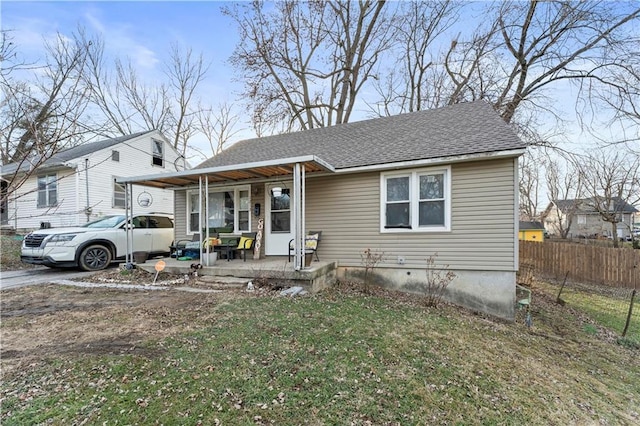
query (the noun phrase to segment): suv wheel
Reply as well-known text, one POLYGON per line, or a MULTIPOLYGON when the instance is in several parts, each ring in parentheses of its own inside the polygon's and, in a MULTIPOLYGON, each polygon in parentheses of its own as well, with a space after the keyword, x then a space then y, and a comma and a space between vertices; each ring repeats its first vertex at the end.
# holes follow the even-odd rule
POLYGON ((105 269, 111 262, 112 257, 109 249, 102 245, 90 245, 81 252, 79 259, 79 263, 81 268, 87 271, 95 271, 105 269))

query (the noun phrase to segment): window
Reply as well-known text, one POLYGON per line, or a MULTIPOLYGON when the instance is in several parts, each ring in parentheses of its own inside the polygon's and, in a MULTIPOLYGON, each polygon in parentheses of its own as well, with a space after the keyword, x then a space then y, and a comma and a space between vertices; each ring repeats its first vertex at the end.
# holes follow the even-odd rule
POLYGON ((581 215, 577 215, 577 224, 580 225, 586 225, 586 215, 580 214, 581 215))
POLYGON ((381 232, 415 232, 448 231, 450 227, 450 168, 442 169, 423 169, 405 172, 382 173, 381 178, 381 232))
POLYGON ((126 193, 125 192, 125 185, 116 182, 114 177, 113 198, 113 208, 125 208, 126 193))
POLYGON ((48 175, 42 175, 37 177, 37 207, 41 208, 44 207, 51 207, 57 205, 57 178, 56 174, 52 174, 48 175))
POLYGON ((157 166, 164 167, 164 145, 162 141, 152 140, 152 145, 153 153, 152 164, 157 166))
POLYGON ((162 216, 149 216, 148 221, 148 227, 151 228, 173 228, 173 223, 170 218, 162 216))
POLYGON ((281 196, 277 197, 272 196, 270 201, 271 221, 270 225, 271 227, 271 233, 291 233, 291 217, 290 213, 291 207, 290 192, 285 188, 283 188, 281 196))
POLYGON ((250 204, 249 191, 247 190, 239 191, 239 197, 238 220, 238 231, 249 231, 250 204))
POLYGON ((115 162, 119 162, 119 151, 115 150, 112 150, 111 159, 115 162))
MULTIPOLYGON (((209 192, 208 221, 209 228, 212 232, 227 233, 237 233, 250 230, 250 203, 249 190, 245 188, 231 188, 227 189, 218 189, 209 192)), ((194 233, 199 232, 200 223, 199 210, 199 199, 198 192, 190 192, 188 195, 188 225, 189 233, 194 233)))

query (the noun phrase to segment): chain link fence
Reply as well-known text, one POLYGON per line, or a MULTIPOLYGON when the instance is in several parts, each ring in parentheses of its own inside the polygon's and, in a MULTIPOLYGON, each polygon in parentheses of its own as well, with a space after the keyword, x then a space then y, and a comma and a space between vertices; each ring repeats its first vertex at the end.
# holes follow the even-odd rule
MULTIPOLYGON (((582 313, 595 322, 611 331, 628 343, 640 348, 640 298, 639 291, 633 288, 616 287, 602 284, 586 283, 569 279, 569 271, 566 272, 564 277, 545 275, 537 271, 532 264, 521 263, 518 275, 518 284, 517 299, 522 302, 532 288, 545 292, 561 305, 570 307, 575 310, 582 313)), ((526 316, 521 320, 526 321, 526 316)))

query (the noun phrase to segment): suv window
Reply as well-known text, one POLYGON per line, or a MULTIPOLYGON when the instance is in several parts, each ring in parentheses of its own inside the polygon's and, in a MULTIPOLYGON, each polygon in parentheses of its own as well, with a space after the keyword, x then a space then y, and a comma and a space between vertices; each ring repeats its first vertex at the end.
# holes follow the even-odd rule
POLYGON ((159 216, 150 216, 149 219, 149 228, 173 228, 173 224, 171 220, 167 217, 159 216))
POLYGON ((147 228, 147 217, 143 216, 133 217, 133 224, 135 228, 147 228))

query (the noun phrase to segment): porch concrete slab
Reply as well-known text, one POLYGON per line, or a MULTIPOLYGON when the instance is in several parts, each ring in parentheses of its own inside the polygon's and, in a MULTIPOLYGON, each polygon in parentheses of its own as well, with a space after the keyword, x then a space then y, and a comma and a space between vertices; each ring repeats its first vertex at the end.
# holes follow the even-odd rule
MULTIPOLYGON (((212 280, 222 284, 226 282, 232 285, 244 280, 244 284, 250 280, 277 280, 290 285, 302 285, 306 289, 313 292, 321 290, 332 284, 335 280, 338 263, 325 261, 313 261, 309 267, 299 271, 295 270, 292 262, 288 262, 287 257, 269 257, 260 260, 249 259, 245 262, 241 259, 235 259, 228 261, 224 259, 216 260, 212 266, 203 266, 198 270, 198 275, 207 280, 212 280)), ((154 258, 140 264, 136 264, 136 267, 155 274, 155 266, 159 260, 165 261, 165 266, 163 272, 179 275, 187 274, 193 271, 191 264, 199 264, 199 260, 180 261, 174 258, 154 258)))

